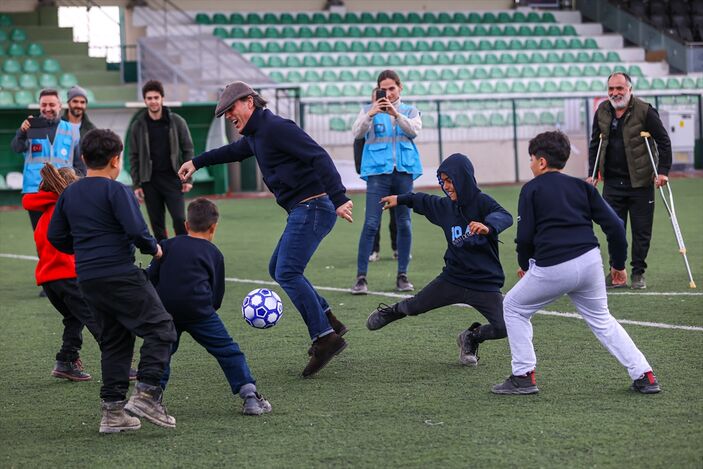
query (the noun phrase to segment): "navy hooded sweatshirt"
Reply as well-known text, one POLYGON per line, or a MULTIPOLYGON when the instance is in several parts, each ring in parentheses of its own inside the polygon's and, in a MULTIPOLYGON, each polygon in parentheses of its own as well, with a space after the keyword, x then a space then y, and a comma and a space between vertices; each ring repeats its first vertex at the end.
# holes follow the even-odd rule
POLYGON ((345 194, 346 190, 329 154, 306 133, 292 121, 276 115, 267 109, 256 108, 242 131, 243 138, 230 144, 204 153, 192 160, 196 169, 216 164, 241 161, 251 156, 255 156, 265 183, 276 198, 277 203, 289 212, 300 201, 326 191, 334 206, 338 207, 349 201, 345 194))
POLYGON ((445 266, 439 277, 460 287, 481 291, 499 291, 504 283, 504 273, 499 259, 498 234, 512 225, 513 221, 512 216, 493 199, 479 189, 474 176, 474 168, 468 157, 462 154, 453 154, 441 163, 437 171, 438 178, 442 172, 452 181, 457 197, 456 203, 448 197, 443 197, 422 193, 411 193, 398 196, 398 203, 411 207, 417 213, 423 215, 432 223, 443 229, 448 245, 444 255, 445 266), (469 224, 473 221, 479 222, 490 228, 487 235, 469 234, 469 224))

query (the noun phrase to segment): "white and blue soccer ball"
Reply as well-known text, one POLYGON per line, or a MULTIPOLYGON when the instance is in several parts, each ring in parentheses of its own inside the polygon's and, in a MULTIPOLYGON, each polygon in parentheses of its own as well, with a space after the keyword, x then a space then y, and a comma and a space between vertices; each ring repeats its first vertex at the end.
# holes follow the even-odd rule
POLYGON ((278 294, 271 290, 263 288, 258 288, 248 293, 244 299, 242 305, 242 315, 246 322, 251 326, 260 329, 264 329, 272 327, 278 322, 283 313, 283 305, 278 294))

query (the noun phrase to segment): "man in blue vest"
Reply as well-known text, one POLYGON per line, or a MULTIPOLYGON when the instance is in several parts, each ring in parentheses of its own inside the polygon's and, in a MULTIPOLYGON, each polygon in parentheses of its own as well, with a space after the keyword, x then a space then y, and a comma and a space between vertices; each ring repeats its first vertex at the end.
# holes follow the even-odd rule
MULTIPOLYGON (((85 175, 85 167, 81 160, 79 144, 80 136, 78 127, 60 119, 61 103, 58 92, 53 89, 42 89, 39 96, 39 104, 40 116, 36 118, 31 115, 23 121, 11 143, 11 147, 14 152, 24 154, 23 182, 22 193, 36 193, 41 180, 40 171, 46 162, 50 162, 57 168, 73 166, 79 176, 85 175)), ((30 221, 34 230, 42 213, 29 211, 30 221)))
MULTIPOLYGON (((414 106, 402 103, 400 97, 402 85, 398 74, 392 70, 385 70, 378 75, 377 82, 379 93, 372 104, 364 106, 352 127, 353 138, 366 138, 361 163, 361 178, 367 181, 366 210, 364 226, 360 237, 357 261, 357 279, 351 291, 354 295, 366 294, 368 290, 367 276, 369 257, 372 251, 375 236, 379 229, 382 209, 380 202, 382 197, 412 192, 414 180, 423 174, 419 153, 414 141, 422 127, 420 113, 414 106)), ((395 212, 397 231, 398 264, 396 287, 397 291, 410 291, 415 288, 409 281, 407 275, 411 246, 411 230, 410 209, 405 206, 398 206, 395 212)))

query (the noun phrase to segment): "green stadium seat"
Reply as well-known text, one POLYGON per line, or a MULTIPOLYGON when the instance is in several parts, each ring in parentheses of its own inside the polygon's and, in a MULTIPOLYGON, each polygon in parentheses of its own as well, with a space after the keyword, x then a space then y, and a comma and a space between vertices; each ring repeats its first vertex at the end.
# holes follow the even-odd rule
POLYGON ((225 39, 229 38, 229 33, 225 28, 221 27, 215 27, 213 31, 213 35, 221 39, 225 39))
POLYGON ((467 62, 467 57, 462 53, 455 53, 451 58, 452 64, 457 65, 465 65, 467 62))
POLYGON ((527 92, 532 93, 537 93, 542 91, 542 87, 541 83, 535 80, 530 80, 528 83, 527 88, 527 92))
POLYGON ((451 20, 451 22, 459 24, 466 23, 468 19, 466 14, 460 12, 456 12, 452 15, 451 20))
POLYGON ((576 61, 582 63, 587 63, 592 61, 591 55, 587 52, 581 51, 576 54, 576 61))
POLYGON ((690 77, 684 77, 681 83, 681 87, 685 89, 694 89, 696 88, 696 84, 694 79, 690 77))
POLYGON ((462 93, 467 94, 474 94, 478 93, 478 88, 474 81, 471 81, 467 80, 463 82, 462 89, 462 93))
POLYGON ((359 23, 375 23, 375 17, 372 13, 368 12, 362 12, 359 21, 359 23))
POLYGON ((421 117, 423 126, 423 128, 432 129, 438 128, 437 127, 437 123, 435 117, 431 115, 427 114, 423 114, 421 117))
POLYGON ((606 85, 602 82, 598 80, 593 80, 591 83, 591 87, 590 91, 601 92, 605 92, 606 90, 606 85))
POLYGON ((383 47, 384 47, 380 42, 376 41, 369 41, 366 45, 366 52, 373 53, 378 53, 383 52, 383 47))
POLYGON ((249 48, 247 52, 252 53, 260 54, 265 52, 265 47, 263 41, 254 41, 249 44, 249 48))
POLYGON ((510 91, 510 87, 507 82, 503 81, 498 81, 495 85, 495 87, 494 92, 499 93, 509 93, 510 91))
POLYGON ((527 125, 537 125, 539 124, 539 120, 537 116, 534 112, 530 111, 526 112, 521 116, 518 116, 518 121, 520 124, 527 125))
POLYGON ((441 114, 439 117, 439 125, 443 128, 454 128, 455 124, 453 120, 450 115, 446 114, 441 114))
POLYGON ((395 36, 395 34, 394 29, 393 29, 388 26, 384 26, 379 29, 379 36, 383 38, 390 38, 395 36))
POLYGON ((263 30, 263 37, 267 39, 275 39, 281 37, 281 33, 277 28, 271 26, 267 27, 263 30))
POLYGON ((248 35, 246 31, 241 27, 235 26, 230 29, 229 37, 232 38, 238 39, 242 39, 247 38, 248 35))
POLYGON ((426 95, 428 94, 427 87, 422 83, 414 83, 410 88, 410 94, 416 96, 421 96, 426 95))
MULTIPOLYGON (((15 104, 14 99, 14 95, 12 92, 2 89, 4 90, 0 90, 0 106, 12 106, 15 104)), ((4 179, 3 177, 3 181, 4 183, 4 179)), ((1 186, 0 189, 2 188, 1 186)))
POLYGON ((307 26, 302 26, 298 29, 297 33, 297 37, 300 38, 310 38, 314 37, 314 34, 311 28, 307 26))
POLYGON ((46 73, 42 73, 39 77, 39 88, 54 88, 58 87, 58 80, 55 75, 46 73))
POLYGON ((7 49, 6 53, 8 56, 15 57, 20 57, 25 55, 25 49, 23 45, 19 43, 14 42, 12 43, 11 43, 7 49))
POLYGON ((280 32, 278 36, 278 37, 287 39, 300 37, 298 36, 297 30, 290 26, 285 26, 280 32))
POLYGON ((452 82, 447 83, 444 90, 444 93, 450 95, 456 94, 460 94, 461 93, 461 89, 456 82, 452 81, 452 82))
POLYGON ((25 73, 38 73, 40 70, 40 66, 38 62, 34 59, 30 58, 26 58, 23 62, 22 64, 22 68, 25 73))
POLYGON ((487 81, 482 81, 484 82, 481 82, 478 88, 478 92, 483 94, 492 93, 495 91, 495 87, 492 83, 487 81))
POLYGON ((346 32, 342 27, 338 26, 334 26, 331 30, 330 33, 330 37, 341 38, 347 37, 346 36, 346 32))
POLYGON ((591 77, 595 77, 599 75, 598 71, 595 67, 595 66, 588 64, 590 65, 586 65, 580 70, 582 71, 581 76, 591 77))
POLYGON ((489 78, 494 79, 501 79, 505 77, 505 73, 503 69, 499 67, 490 67, 489 76, 489 78))
POLYGON ((375 79, 376 77, 368 70, 363 69, 365 70, 359 70, 356 74, 356 81, 361 82, 369 82, 374 81, 375 83, 375 79))
POLYGON ((542 125, 548 125, 553 126, 557 124, 557 120, 555 115, 552 113, 548 111, 542 111, 539 116, 539 123, 542 125))
POLYGON ((284 74, 278 71, 273 71, 268 73, 269 78, 270 78, 276 82, 281 83, 286 81, 284 74))
POLYGON ((642 72, 640 67, 636 65, 631 65, 633 66, 628 67, 628 74, 632 77, 640 77, 644 76, 642 72))
POLYGON ((552 25, 547 28, 546 33, 549 36, 559 36, 563 35, 561 30, 558 26, 552 25))
POLYGON ((606 60, 608 62, 621 62, 621 60, 619 54, 616 52, 612 52, 612 51, 607 53, 606 60))
POLYGON ((542 91, 546 93, 551 93, 559 91, 559 87, 555 81, 548 80, 543 83, 543 86, 542 91))
POLYGON ((3 73, 4 74, 0 74, 0 89, 15 90, 20 88, 16 75, 3 73))
POLYGON ((473 126, 476 127, 485 127, 489 126, 489 120, 487 116, 486 118, 486 115, 482 113, 478 113, 474 115, 473 122, 473 126))
POLYGON ((590 56, 590 62, 594 63, 598 63, 607 62, 606 57, 604 53, 599 51, 595 51, 597 52, 592 52, 590 56))
POLYGON ((355 85, 347 84, 342 87, 342 88, 341 92, 343 96, 348 97, 352 97, 359 96, 359 91, 355 85))
POLYGON ((305 91, 305 95, 309 97, 322 97, 322 94, 323 96, 322 90, 319 85, 315 84, 311 84, 313 85, 308 86, 306 90, 305 91))
POLYGON ((375 27, 371 26, 367 26, 363 28, 362 33, 362 37, 373 38, 379 37, 379 33, 377 29, 375 27))
POLYGON ((25 73, 20 75, 18 81, 20 87, 24 89, 33 89, 39 87, 37 77, 33 74, 29 74, 25 73))
POLYGON ((489 78, 488 73, 486 67, 479 67, 481 68, 476 68, 473 73, 473 79, 476 80, 485 80, 489 78))
POLYGON ((584 80, 577 80, 574 87, 574 90, 578 92, 585 92, 590 91, 590 87, 588 83, 584 80))
POLYGON ((3 27, 8 27, 13 25, 13 23, 12 19, 9 15, 2 13, 0 13, 0 26, 3 27))
POLYGON ((222 25, 229 24, 229 22, 228 17, 221 13, 215 13, 212 18, 212 24, 222 25))
POLYGON ((19 62, 15 59, 6 59, 3 64, 2 68, 3 72, 12 74, 16 74, 22 72, 22 68, 19 62))
POLYGON ((527 22, 534 23, 538 23, 542 22, 541 18, 539 14, 533 11, 528 13, 525 20, 527 22))
POLYGON ((575 91, 575 86, 573 82, 566 80, 564 80, 559 83, 559 91, 562 92, 571 92, 575 91))
POLYGON ((493 48, 493 43, 490 41, 483 39, 485 40, 480 40, 478 44, 478 50, 481 51, 485 51, 492 50, 493 48))
POLYGON ((454 71, 455 70, 444 68, 446 69, 442 69, 440 74, 439 79, 445 81, 452 81, 456 79, 456 75, 454 71))
POLYGON ((535 50, 540 48, 540 47, 536 40, 531 38, 528 38, 523 41, 523 48, 527 50, 535 50))
POLYGON ((531 35, 536 36, 544 36, 548 35, 547 30, 543 25, 536 25, 532 27, 533 34, 531 35))
POLYGON ((473 31, 473 35, 476 36, 487 36, 488 34, 488 30, 485 26, 481 25, 478 25, 474 27, 473 31))
POLYGON ((500 127, 507 125, 507 121, 505 116, 503 114, 494 112, 490 114, 488 122, 489 126, 500 127))
MULTIPOLYGON (((299 67, 303 66, 309 67, 313 67, 317 66, 317 60, 314 56, 310 55, 305 55, 303 61, 296 55, 290 55, 286 57, 285 63, 284 67, 299 67)), ((279 59, 280 61, 280 56, 271 56, 269 59, 269 67, 279 67, 283 65, 272 65, 272 60, 279 59)))
POLYGON ((391 17, 390 21, 393 23, 398 23, 402 24, 407 22, 406 17, 403 13, 398 12, 394 12, 391 17))
POLYGON ((460 128, 468 128, 472 126, 472 123, 468 115, 464 114, 458 114, 457 116, 456 114, 454 121, 455 127, 460 128))
MULTIPOLYGON (((350 67, 354 66, 354 64, 350 56, 348 54, 346 55, 340 55, 337 59, 334 65, 334 66, 343 67, 350 67)), ((334 61, 334 59, 330 56, 323 56, 324 59, 326 64, 328 59, 334 61)))
POLYGON ((475 24, 481 23, 481 15, 476 12, 472 12, 468 14, 467 21, 468 23, 475 24))
POLYGON ((443 94, 445 92, 440 84, 436 82, 433 82, 429 84, 427 93, 430 95, 438 96, 443 94))
POLYGON ((287 65, 283 60, 281 56, 277 55, 272 55, 268 57, 266 64, 267 67, 278 68, 286 66, 296 67, 300 67, 300 62, 297 57, 292 55, 287 57, 287 59, 291 59, 291 64, 287 65))
POLYGON ((580 39, 574 38, 569 41, 568 46, 569 48, 574 49, 579 49, 584 48, 584 44, 580 39))
POLYGON ((422 22, 425 23, 431 24, 437 22, 437 18, 435 14, 431 12, 425 12, 422 16, 422 22))
POLYGON ((597 76, 604 77, 606 77, 610 75, 612 70, 610 66, 606 65, 600 65, 597 72, 597 76))
POLYGON ((527 22, 526 21, 526 16, 523 12, 519 11, 518 11, 513 14, 512 22, 519 23, 527 22))
POLYGON ((453 20, 450 14, 446 12, 442 12, 438 13, 436 22, 439 23, 451 23, 453 20))
POLYGON ((504 72, 504 77, 507 78, 513 78, 513 79, 522 77, 521 76, 521 71, 518 67, 514 66, 510 65, 512 66, 507 67, 504 72))
POLYGON ((247 59, 254 65, 259 68, 266 67, 266 61, 261 57, 257 55, 250 57, 247 59))
POLYGON ((36 102, 33 95, 30 91, 26 90, 20 90, 15 93, 14 97, 16 105, 27 106, 36 102))
POLYGON ((492 24, 497 22, 497 18, 495 14, 491 12, 487 12, 482 15, 482 23, 487 24, 492 24))
POLYGON ((262 24, 263 20, 261 16, 257 13, 251 12, 253 13, 248 13, 246 16, 245 23, 253 25, 262 24))
POLYGON ((375 19, 377 24, 378 23, 390 23, 392 22, 391 18, 388 14, 388 13, 381 11, 382 12, 378 12, 375 19))
POLYGON ((23 29, 19 28, 15 28, 10 32, 10 37, 11 41, 16 42, 23 42, 27 40, 27 35, 25 31, 23 29))
POLYGON ((575 59, 575 55, 571 52, 567 51, 568 52, 563 52, 561 55, 561 62, 564 63, 572 63, 576 61, 575 59))
POLYGON ((484 61, 483 63, 487 65, 495 65, 500 63, 499 58, 498 60, 498 55, 491 53, 489 53, 484 55, 484 61))
POLYGON ((511 92, 514 93, 523 93, 527 92, 527 88, 523 81, 513 81, 511 85, 511 92))
POLYGON ((356 66, 361 67, 365 67, 369 66, 370 62, 368 57, 365 55, 358 54, 360 55, 356 55, 353 62, 355 67, 356 66))
POLYGON ((338 13, 334 12, 330 13, 328 18, 328 22, 334 24, 339 24, 344 23, 344 17, 338 13))
MULTIPOLYGON (((248 31, 248 37, 254 39, 261 39, 265 38, 265 36, 264 29, 257 27, 250 27, 248 31)), ((276 34, 278 33, 274 33, 272 34, 276 34)))
POLYGON ((500 23, 509 23, 513 21, 512 17, 509 13, 505 12, 499 12, 497 16, 497 21, 500 23))
MULTIPOLYGON (((286 73, 285 78, 286 76, 285 81, 291 83, 299 83, 303 81, 304 81, 301 72, 300 72, 296 70, 291 70, 286 73)), ((307 81, 309 80, 304 80, 307 81)), ((315 80, 310 80, 313 81, 315 80)))
POLYGON ((678 78, 677 78, 672 77, 667 79, 666 84, 667 89, 674 90, 680 89, 682 87, 681 82, 678 78))
POLYGON ((535 68, 531 66, 526 66, 522 68, 522 75, 520 75, 524 78, 534 78, 538 76, 541 72, 542 68, 535 68))
POLYGON ((554 42, 553 44, 553 48, 556 49, 565 49, 569 48, 569 44, 568 43, 565 39, 561 38, 557 38, 554 42))
POLYGON ((345 70, 340 71, 338 77, 339 81, 348 82, 355 81, 355 77, 353 72, 345 69, 345 70))
POLYGON ((392 67, 396 67, 401 66, 404 64, 404 58, 397 54, 392 54, 388 56, 387 65, 392 67))
MULTIPOLYGON (((298 52, 308 53, 312 53, 317 51, 317 47, 312 41, 308 40, 304 40, 299 43, 298 48, 298 52)), ((329 46, 328 42, 321 42, 320 45, 325 44, 328 48, 329 46)), ((284 52, 286 48, 284 45, 284 52)))
POLYGON ((498 39, 494 41, 493 46, 493 50, 508 50, 509 48, 508 44, 505 40, 501 39, 498 39))
POLYGON ((306 70, 302 78, 302 81, 316 83, 321 81, 321 77, 319 72, 315 70, 306 70))
POLYGON ((521 25, 523 26, 520 26, 515 35, 520 36, 533 36, 534 34, 533 29, 529 26, 525 25, 521 25))
POLYGON ((541 49, 546 50, 550 50, 554 48, 554 42, 548 39, 541 39, 538 45, 538 48, 541 49))
POLYGON ((282 49, 280 43, 275 41, 268 41, 266 44, 264 49, 266 53, 281 53, 282 49))
POLYGON ((246 19, 245 18, 242 14, 238 13, 234 12, 236 13, 231 13, 229 17, 229 24, 236 24, 240 25, 246 23, 246 19))
POLYGON ((406 23, 411 23, 413 24, 422 23, 422 18, 418 13, 414 12, 408 12, 407 15, 406 19, 406 23))
POLYGON ((584 42, 584 48, 589 49, 598 49, 598 45, 595 39, 590 38, 586 38, 584 42))
POLYGON ((329 84, 324 87, 324 92, 323 92, 325 97, 341 97, 342 95, 341 91, 337 85, 333 84, 329 84))
POLYGON ((323 26, 317 26, 314 30, 314 37, 319 38, 323 38, 330 37, 330 32, 327 27, 323 26))
POLYGON ((553 14, 549 12, 544 12, 541 19, 542 22, 547 22, 552 23, 556 22, 556 19, 553 14))
POLYGON ((321 75, 320 79, 324 82, 335 82, 339 81, 337 73, 331 70, 324 70, 321 75))
POLYGON ((520 52, 515 55, 514 59, 514 63, 519 64, 528 64, 532 62, 531 58, 527 54, 523 52, 520 52))

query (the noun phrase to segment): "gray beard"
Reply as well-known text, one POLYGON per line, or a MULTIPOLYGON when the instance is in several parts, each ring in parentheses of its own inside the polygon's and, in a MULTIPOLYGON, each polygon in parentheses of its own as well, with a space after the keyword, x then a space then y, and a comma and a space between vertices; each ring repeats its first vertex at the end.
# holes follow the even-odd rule
POLYGON ((628 105, 631 98, 631 96, 626 100, 623 99, 620 103, 616 103, 610 98, 608 98, 613 108, 618 109, 625 109, 628 105))

